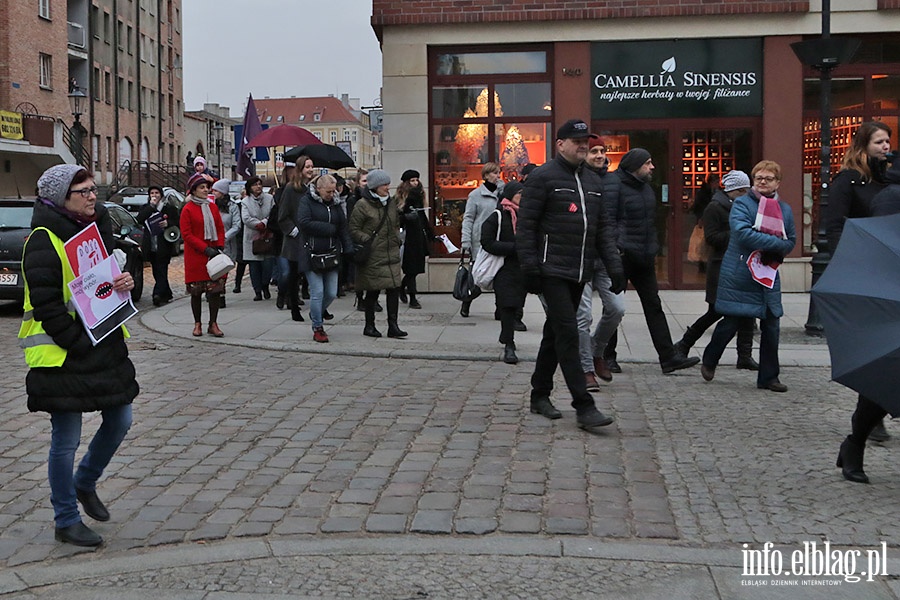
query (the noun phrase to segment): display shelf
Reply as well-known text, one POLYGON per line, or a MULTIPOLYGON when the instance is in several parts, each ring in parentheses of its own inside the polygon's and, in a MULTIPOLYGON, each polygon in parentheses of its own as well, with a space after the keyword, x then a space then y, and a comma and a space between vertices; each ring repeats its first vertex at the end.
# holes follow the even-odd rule
POLYGON ((630 140, 628 135, 604 135, 602 140, 606 143, 607 153, 607 159, 609 163, 608 171, 613 171, 617 169, 622 156, 630 150, 630 140))
POLYGON ((682 158, 681 162, 682 178, 682 201, 684 209, 689 207, 697 191, 702 185, 709 174, 723 175, 734 168, 735 144, 735 134, 733 130, 695 130, 683 132, 682 140, 682 158))

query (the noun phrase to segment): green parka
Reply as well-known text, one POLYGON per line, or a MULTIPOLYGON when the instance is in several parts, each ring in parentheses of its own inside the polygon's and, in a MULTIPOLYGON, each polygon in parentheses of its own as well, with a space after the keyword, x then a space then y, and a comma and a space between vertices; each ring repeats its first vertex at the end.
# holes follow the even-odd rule
POLYGON ((384 222, 375 235, 369 259, 365 264, 357 265, 357 269, 355 285, 357 290, 386 290, 400 287, 402 278, 400 249, 401 241, 399 233, 400 223, 400 216, 397 199, 392 196, 388 201, 387 205, 383 207, 380 200, 364 187, 360 200, 356 202, 349 220, 349 226, 351 237, 356 244, 362 244, 370 239, 386 211, 387 215, 384 222))

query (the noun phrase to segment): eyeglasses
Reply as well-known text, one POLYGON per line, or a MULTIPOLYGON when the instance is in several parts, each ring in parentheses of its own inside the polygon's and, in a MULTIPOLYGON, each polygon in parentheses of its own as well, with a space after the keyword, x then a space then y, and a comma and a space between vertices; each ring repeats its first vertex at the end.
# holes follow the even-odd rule
POLYGON ((80 194, 84 198, 89 198, 91 194, 96 194, 99 188, 93 185, 92 187, 80 189, 76 189, 70 190, 69 194, 80 194))
POLYGON ((775 181, 777 177, 769 176, 755 176, 754 181, 762 183, 771 183, 775 181))

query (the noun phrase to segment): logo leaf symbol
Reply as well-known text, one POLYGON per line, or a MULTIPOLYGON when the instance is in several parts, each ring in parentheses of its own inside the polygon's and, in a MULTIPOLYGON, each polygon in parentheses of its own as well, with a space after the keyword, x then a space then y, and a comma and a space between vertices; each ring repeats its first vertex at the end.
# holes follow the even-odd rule
POLYGON ((661 66, 662 68, 661 74, 674 72, 676 68, 676 61, 674 56, 673 56, 663 62, 661 66))

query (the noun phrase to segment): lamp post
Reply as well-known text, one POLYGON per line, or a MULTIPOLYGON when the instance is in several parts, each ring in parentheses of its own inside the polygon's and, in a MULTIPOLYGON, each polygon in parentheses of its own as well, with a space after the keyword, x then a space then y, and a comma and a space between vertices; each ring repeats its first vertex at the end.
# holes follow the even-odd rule
POLYGON ((72 128, 72 137, 70 141, 70 150, 74 156, 78 165, 84 166, 84 151, 83 142, 86 131, 80 121, 80 117, 83 112, 83 106, 87 96, 81 89, 73 85, 68 96, 70 102, 70 106, 74 121, 72 128))
POLYGON ((218 177, 222 178, 222 156, 223 134, 224 128, 223 124, 218 122, 214 125, 213 129, 215 133, 215 138, 217 161, 217 167, 218 177))
MULTIPOLYGON (((840 64, 850 60, 860 45, 860 40, 852 38, 830 38, 830 0, 822 0, 822 32, 820 38, 791 44, 793 52, 803 64, 812 67, 820 72, 820 120, 821 142, 820 189, 818 205, 818 222, 816 252, 811 261, 812 275, 812 284, 815 285, 829 263, 831 256, 823 218, 828 202, 831 173, 831 72, 840 64)), ((822 336, 824 331, 811 295, 808 316, 805 326, 806 334, 814 336, 822 336)))

